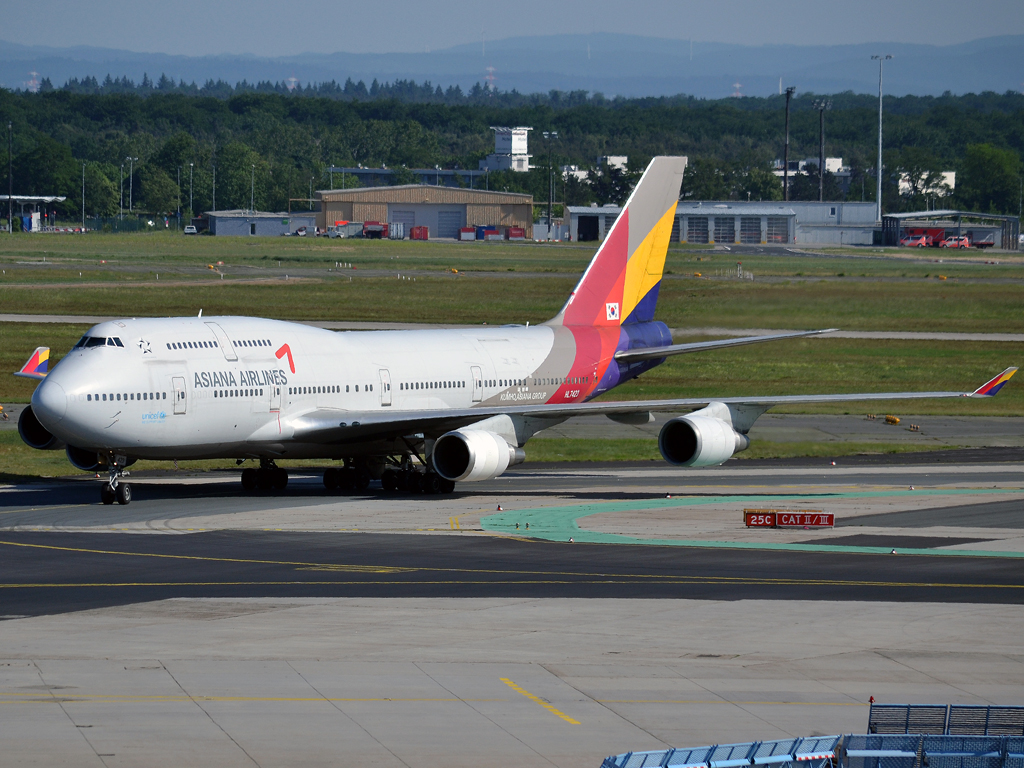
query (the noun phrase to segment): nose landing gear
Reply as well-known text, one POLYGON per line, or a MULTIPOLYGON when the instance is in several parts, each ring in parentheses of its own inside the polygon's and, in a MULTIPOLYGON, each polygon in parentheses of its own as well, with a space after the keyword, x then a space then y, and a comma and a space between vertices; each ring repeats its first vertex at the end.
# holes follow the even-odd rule
POLYGON ((108 463, 109 467, 109 480, 101 486, 101 502, 106 505, 110 505, 116 502, 122 505, 130 504, 132 497, 131 486, 127 483, 121 482, 121 478, 129 476, 128 472, 125 468, 127 461, 125 456, 111 456, 108 463))

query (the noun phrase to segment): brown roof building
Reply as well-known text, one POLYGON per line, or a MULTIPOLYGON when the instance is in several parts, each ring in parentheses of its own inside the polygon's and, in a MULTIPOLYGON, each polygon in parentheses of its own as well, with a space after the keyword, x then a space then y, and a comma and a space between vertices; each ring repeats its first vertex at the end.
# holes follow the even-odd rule
POLYGON ((499 228, 502 232, 509 227, 523 227, 527 238, 532 237, 533 210, 533 195, 424 185, 402 185, 319 191, 314 194, 319 206, 317 224, 322 230, 343 221, 374 221, 405 224, 407 236, 412 226, 428 226, 429 238, 457 238, 461 227, 486 225, 499 228))

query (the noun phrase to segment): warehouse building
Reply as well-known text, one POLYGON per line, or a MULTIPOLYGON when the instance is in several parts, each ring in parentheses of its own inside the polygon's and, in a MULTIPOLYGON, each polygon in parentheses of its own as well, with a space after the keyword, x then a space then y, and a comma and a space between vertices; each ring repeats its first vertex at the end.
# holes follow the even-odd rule
MULTIPOLYGON (((312 236, 316 220, 316 212, 298 213, 279 213, 239 210, 209 211, 204 214, 210 233, 214 235, 229 236, 279 236, 293 234, 304 226, 312 236)), ((193 219, 192 223, 201 230, 205 228, 202 219, 193 219)))
POLYGON ((318 204, 317 225, 322 229, 347 221, 373 221, 404 224, 406 233, 413 227, 426 226, 430 238, 458 238, 461 227, 492 226, 503 232, 510 227, 524 228, 527 239, 532 237, 533 215, 533 195, 526 194, 418 185, 317 191, 314 196, 318 204))
MULTIPOLYGON (((734 202, 680 202, 677 206, 675 221, 672 232, 672 242, 711 244, 783 244, 804 243, 842 245, 871 245, 878 229, 874 203, 820 202, 795 201, 785 202, 734 202)), ((569 233, 574 241, 602 240, 621 211, 618 206, 567 207, 569 233)))

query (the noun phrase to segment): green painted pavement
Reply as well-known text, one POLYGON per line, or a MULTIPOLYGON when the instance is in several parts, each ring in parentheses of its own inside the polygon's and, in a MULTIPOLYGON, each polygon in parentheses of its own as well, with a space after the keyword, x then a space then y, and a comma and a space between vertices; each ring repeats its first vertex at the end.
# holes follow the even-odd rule
MULTIPOLYGON (((578 521, 592 515, 610 512, 673 508, 733 502, 751 502, 764 507, 781 502, 911 496, 937 496, 1006 493, 1008 489, 948 489, 944 490, 884 491, 811 494, 767 495, 742 495, 707 497, 677 497, 621 502, 608 502, 504 511, 480 518, 481 527, 485 530, 545 540, 567 542, 570 538, 579 543, 599 543, 787 551, 877 554, 889 554, 892 548, 842 545, 644 538, 586 530, 579 526, 578 521)), ((949 550, 900 547, 899 554, 1015 558, 1024 558, 1024 552, 1003 552, 983 550, 949 550)))

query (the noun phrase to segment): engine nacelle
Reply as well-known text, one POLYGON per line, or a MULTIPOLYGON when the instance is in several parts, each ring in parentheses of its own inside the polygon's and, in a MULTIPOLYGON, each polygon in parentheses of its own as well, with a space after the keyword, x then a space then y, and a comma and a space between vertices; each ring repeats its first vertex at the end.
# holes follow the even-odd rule
POLYGON ((89 472, 95 472, 107 466, 106 461, 94 450, 80 448, 70 445, 66 445, 66 455, 69 462, 78 469, 89 472))
POLYGON ((432 461, 435 471, 442 477, 451 481, 476 481, 490 479, 500 476, 508 467, 522 462, 526 455, 521 448, 511 445, 500 435, 482 430, 466 429, 448 432, 435 441, 432 453, 432 461))
POLYGON ((675 465, 701 467, 721 464, 736 453, 749 447, 749 439, 744 435, 736 431, 729 423, 712 417, 691 414, 672 419, 665 424, 659 435, 659 449, 665 460, 675 465))
POLYGON ((19 417, 18 430, 23 442, 35 449, 44 450, 56 450, 64 447, 64 443, 47 430, 38 420, 33 412, 31 405, 24 407, 19 417))

